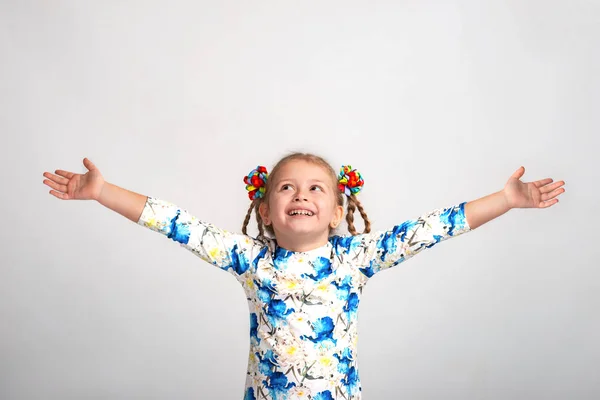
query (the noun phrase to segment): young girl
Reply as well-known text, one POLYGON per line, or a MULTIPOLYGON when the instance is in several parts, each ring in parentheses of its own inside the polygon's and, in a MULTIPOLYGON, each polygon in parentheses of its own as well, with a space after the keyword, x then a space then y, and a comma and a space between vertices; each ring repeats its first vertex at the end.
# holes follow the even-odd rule
POLYGON ((250 349, 244 399, 306 399, 321 400, 362 398, 357 362, 357 310, 363 287, 371 277, 442 241, 472 230, 514 208, 547 208, 558 202, 557 196, 564 192, 564 181, 552 183, 550 178, 528 183, 520 182, 525 168, 519 168, 510 178, 502 190, 477 200, 435 210, 384 231, 370 233, 370 223, 362 206, 356 196, 364 184, 360 173, 349 166, 343 166, 338 176, 326 161, 316 155, 295 153, 280 160, 269 175, 264 167, 258 167, 244 178, 251 203, 240 234, 230 233, 198 219, 182 209, 166 201, 134 193, 105 182, 97 167, 86 158, 82 161, 89 171, 84 175, 56 169, 56 175, 46 172, 44 183, 53 189, 49 193, 60 199, 92 199, 139 224, 173 239, 202 259, 234 275, 245 291, 250 308, 250 349), (331 234, 343 219, 345 197, 347 202, 346 218, 351 236, 342 236, 331 234), (246 227, 254 209, 260 235, 255 238, 246 235, 246 227), (364 233, 356 233, 352 215, 357 207, 365 223, 364 233))

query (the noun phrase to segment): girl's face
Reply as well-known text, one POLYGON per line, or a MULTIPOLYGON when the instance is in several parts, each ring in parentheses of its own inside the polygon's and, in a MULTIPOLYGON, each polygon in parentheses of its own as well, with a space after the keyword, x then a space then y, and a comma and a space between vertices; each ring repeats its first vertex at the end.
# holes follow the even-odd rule
POLYGON ((332 187, 333 182, 327 171, 318 165, 301 160, 295 160, 285 163, 279 170, 275 181, 270 185, 269 194, 269 204, 262 203, 259 210, 265 224, 272 224, 278 242, 283 242, 294 245, 299 240, 303 243, 327 243, 330 227, 337 227, 343 217, 343 207, 336 204, 337 187, 332 187))

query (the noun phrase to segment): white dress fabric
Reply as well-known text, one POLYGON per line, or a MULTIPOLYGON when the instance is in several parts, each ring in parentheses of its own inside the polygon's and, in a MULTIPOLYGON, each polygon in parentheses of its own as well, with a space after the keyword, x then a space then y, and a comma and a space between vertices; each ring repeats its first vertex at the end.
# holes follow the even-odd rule
POLYGON ((278 246, 275 239, 259 239, 222 230, 191 215, 186 211, 167 201, 148 197, 138 223, 179 243, 205 261, 234 275, 245 291, 250 313, 250 348, 243 400, 286 400, 296 399, 329 400, 336 399, 361 400, 361 385, 358 372, 357 355, 357 312, 363 286, 378 272, 387 269, 440 242, 471 230, 466 220, 464 210, 465 202, 452 207, 435 210, 386 230, 352 236, 331 236, 327 244, 319 248, 305 252, 290 251, 278 246))

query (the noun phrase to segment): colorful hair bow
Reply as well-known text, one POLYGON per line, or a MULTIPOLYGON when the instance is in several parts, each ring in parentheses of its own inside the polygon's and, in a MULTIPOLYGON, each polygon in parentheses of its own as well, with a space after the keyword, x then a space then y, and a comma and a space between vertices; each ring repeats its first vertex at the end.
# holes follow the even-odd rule
POLYGON ((360 173, 349 165, 343 165, 340 170, 340 173, 338 179, 338 187, 341 192, 348 196, 355 195, 361 191, 364 181, 360 173))
POLYGON ((263 166, 257 166, 257 168, 252 170, 248 175, 243 178, 243 180, 246 184, 246 189, 248 192, 248 197, 252 200, 258 199, 264 197, 265 191, 265 187, 268 176, 267 169, 263 166))

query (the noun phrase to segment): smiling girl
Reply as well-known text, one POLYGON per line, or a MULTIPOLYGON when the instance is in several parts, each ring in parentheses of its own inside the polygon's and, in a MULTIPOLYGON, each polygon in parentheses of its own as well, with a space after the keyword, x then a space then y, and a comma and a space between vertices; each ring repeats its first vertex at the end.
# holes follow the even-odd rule
POLYGON ((442 241, 470 231, 514 208, 546 208, 558 203, 557 196, 564 192, 564 181, 556 182, 549 178, 529 183, 520 182, 525 168, 519 168, 509 179, 502 190, 473 201, 431 211, 386 230, 370 233, 370 222, 357 196, 364 182, 360 173, 349 166, 342 166, 339 176, 323 158, 311 154, 295 153, 280 160, 269 175, 261 165, 244 178, 251 203, 240 234, 229 233, 201 220, 169 202, 135 193, 106 182, 95 165, 86 158, 82 161, 89 171, 83 175, 61 170, 43 173, 52 195, 63 200, 80 199, 94 200, 138 224, 165 235, 207 262, 234 275, 246 293, 250 312, 250 346, 244 400, 269 399, 310 399, 314 400, 361 399, 361 390, 357 359, 357 312, 363 287, 376 274, 402 262, 442 241), (345 198, 347 206, 346 218, 350 235, 340 236, 333 233, 343 219, 345 198), (255 211, 259 234, 255 239, 247 234, 246 229, 253 211, 255 211), (364 232, 357 234, 353 221, 356 208, 365 222, 364 232))

